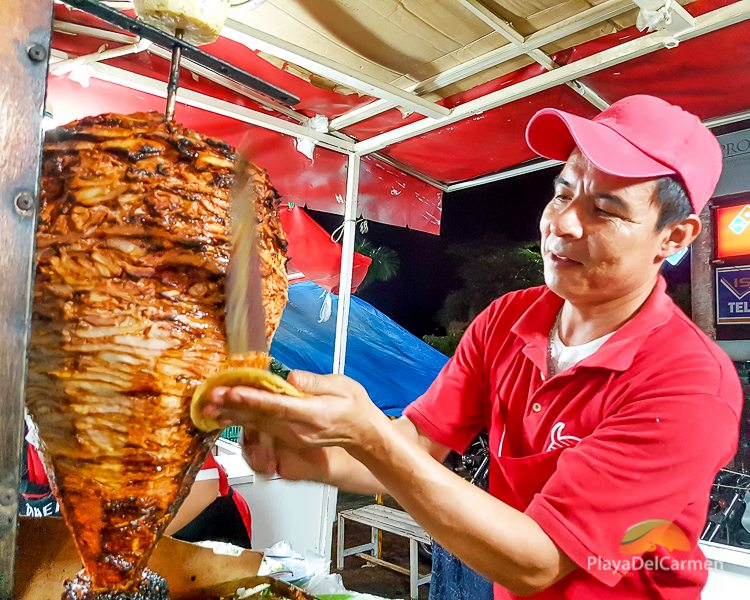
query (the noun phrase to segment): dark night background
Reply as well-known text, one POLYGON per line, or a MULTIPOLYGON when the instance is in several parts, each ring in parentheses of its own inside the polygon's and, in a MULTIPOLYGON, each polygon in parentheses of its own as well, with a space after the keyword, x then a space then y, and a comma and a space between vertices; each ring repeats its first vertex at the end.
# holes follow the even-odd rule
MULTIPOLYGON (((385 313, 416 336, 445 333, 434 318, 447 294, 461 285, 453 265, 446 255, 446 248, 452 244, 475 240, 486 233, 501 234, 513 241, 526 242, 538 240, 539 234, 537 226, 542 210, 552 193, 552 181, 558 169, 554 168, 444 195, 441 234, 437 236, 369 221, 366 239, 375 245, 393 248, 400 256, 401 266, 398 276, 391 281, 374 283, 357 295, 385 313)), ((310 211, 311 216, 330 232, 341 224, 342 216, 314 211, 310 211)), ((670 281, 689 281, 689 261, 685 260, 679 267, 666 269, 670 281)))

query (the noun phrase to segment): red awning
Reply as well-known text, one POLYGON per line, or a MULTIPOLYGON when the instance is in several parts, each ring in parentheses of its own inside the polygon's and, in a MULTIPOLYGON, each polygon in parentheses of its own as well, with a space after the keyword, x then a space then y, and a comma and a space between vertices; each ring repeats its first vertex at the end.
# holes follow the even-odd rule
MULTIPOLYGON (((179 103, 175 116, 182 124, 203 134, 222 139, 233 145, 240 145, 249 151, 251 159, 268 171, 272 182, 285 201, 312 209, 343 215, 346 190, 346 156, 317 146, 311 159, 296 150, 296 138, 179 103)), ((371 156, 366 156, 361 165, 358 205, 358 217, 439 235, 442 200, 442 191, 371 156)), ((164 111, 163 98, 93 78, 88 83, 87 89, 65 76, 49 76, 48 102, 56 124, 62 124, 90 115, 108 112, 130 113, 151 110, 164 111)))
MULTIPOLYGON (((425 181, 449 184, 473 179, 514 167, 535 157, 523 140, 526 122, 537 109, 552 106, 589 117, 598 110, 567 85, 558 85, 443 127, 386 147, 380 153, 421 178, 413 177, 371 155, 363 158, 360 176, 359 214, 367 219, 439 234, 442 192, 425 181)), ((720 27, 671 49, 660 49, 580 79, 608 104, 633 93, 654 94, 680 105, 706 119, 750 110, 750 98, 745 91, 750 87, 750 21, 739 20, 737 24, 720 27)), ((237 143, 248 134, 255 161, 266 168, 283 197, 297 205, 342 214, 346 175, 346 156, 317 147, 311 160, 296 150, 296 139, 180 104, 176 118, 193 129, 237 143)), ((320 87, 275 66, 244 45, 223 38, 203 48, 301 97, 295 110, 308 117, 323 115, 329 119, 374 102, 374 98, 320 87)), ((99 112, 130 112, 147 109, 163 110, 163 99, 93 79, 87 91, 63 76, 50 78, 49 96, 56 121, 60 122, 99 112)), ((546 71, 535 63, 438 102, 450 109, 534 78, 546 71)), ((423 115, 392 109, 343 129, 355 141, 365 140, 411 123, 429 123, 423 115)), ((630 27, 550 55, 559 66, 570 65, 607 49, 649 34, 630 27)), ((287 120, 245 96, 182 70, 181 83, 186 89, 287 120)), ((108 60, 107 64, 164 82, 168 77, 168 61, 146 52, 108 60)), ((77 55, 95 52, 102 44, 101 40, 55 33, 53 47, 77 55)), ((695 17, 739 3, 728 0, 704 0, 687 4, 684 8, 695 17)), ((59 6, 55 9, 57 19, 112 29, 91 16, 59 6)))
MULTIPOLYGON (((280 214, 282 223, 288 239, 287 257, 289 257, 288 270, 292 284, 298 281, 311 280, 327 290, 338 294, 342 248, 340 244, 332 240, 331 235, 320 226, 301 208, 281 205, 280 214)), ((355 291, 364 279, 371 261, 370 257, 354 252, 352 282, 352 291, 355 291)))

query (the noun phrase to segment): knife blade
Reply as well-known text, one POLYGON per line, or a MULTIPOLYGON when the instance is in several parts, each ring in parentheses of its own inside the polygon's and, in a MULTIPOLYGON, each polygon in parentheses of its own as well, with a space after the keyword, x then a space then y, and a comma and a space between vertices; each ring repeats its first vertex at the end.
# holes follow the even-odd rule
MULTIPOLYGON (((228 354, 233 355, 244 354, 252 352, 267 353, 268 349, 262 291, 262 284, 257 245, 257 215, 256 211, 257 189, 250 176, 251 171, 246 159, 238 149, 237 158, 235 162, 235 181, 230 193, 230 225, 231 245, 225 293, 226 302, 225 327, 228 354)), ((275 456, 273 436, 260 432, 258 444, 268 456, 275 456)), ((259 482, 266 478, 259 475, 259 482)))
POLYGON ((230 193, 230 224, 231 246, 226 285, 226 318, 225 329, 227 340, 227 348, 230 355, 241 354, 254 351, 264 353, 268 351, 262 291, 262 284, 257 246, 257 220, 256 209, 257 189, 251 178, 246 159, 239 153, 235 165, 235 181, 230 193))

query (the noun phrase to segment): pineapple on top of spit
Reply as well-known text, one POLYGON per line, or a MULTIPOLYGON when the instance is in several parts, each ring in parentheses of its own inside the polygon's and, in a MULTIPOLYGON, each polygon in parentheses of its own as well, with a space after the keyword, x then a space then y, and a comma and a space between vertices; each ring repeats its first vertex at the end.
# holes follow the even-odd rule
POLYGON ((217 39, 226 20, 231 3, 230 0, 134 0, 134 7, 137 15, 147 23, 174 35, 179 31, 183 32, 184 40, 195 45, 209 44, 217 39))

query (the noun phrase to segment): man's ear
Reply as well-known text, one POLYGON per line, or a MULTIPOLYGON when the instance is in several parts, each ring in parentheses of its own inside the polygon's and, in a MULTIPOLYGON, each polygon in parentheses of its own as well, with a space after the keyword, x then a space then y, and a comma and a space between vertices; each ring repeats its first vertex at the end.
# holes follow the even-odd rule
POLYGON ((701 231, 702 225, 699 217, 695 214, 691 214, 682 221, 682 222, 665 227, 663 231, 664 235, 658 257, 662 260, 677 253, 692 243, 697 238, 701 231))

